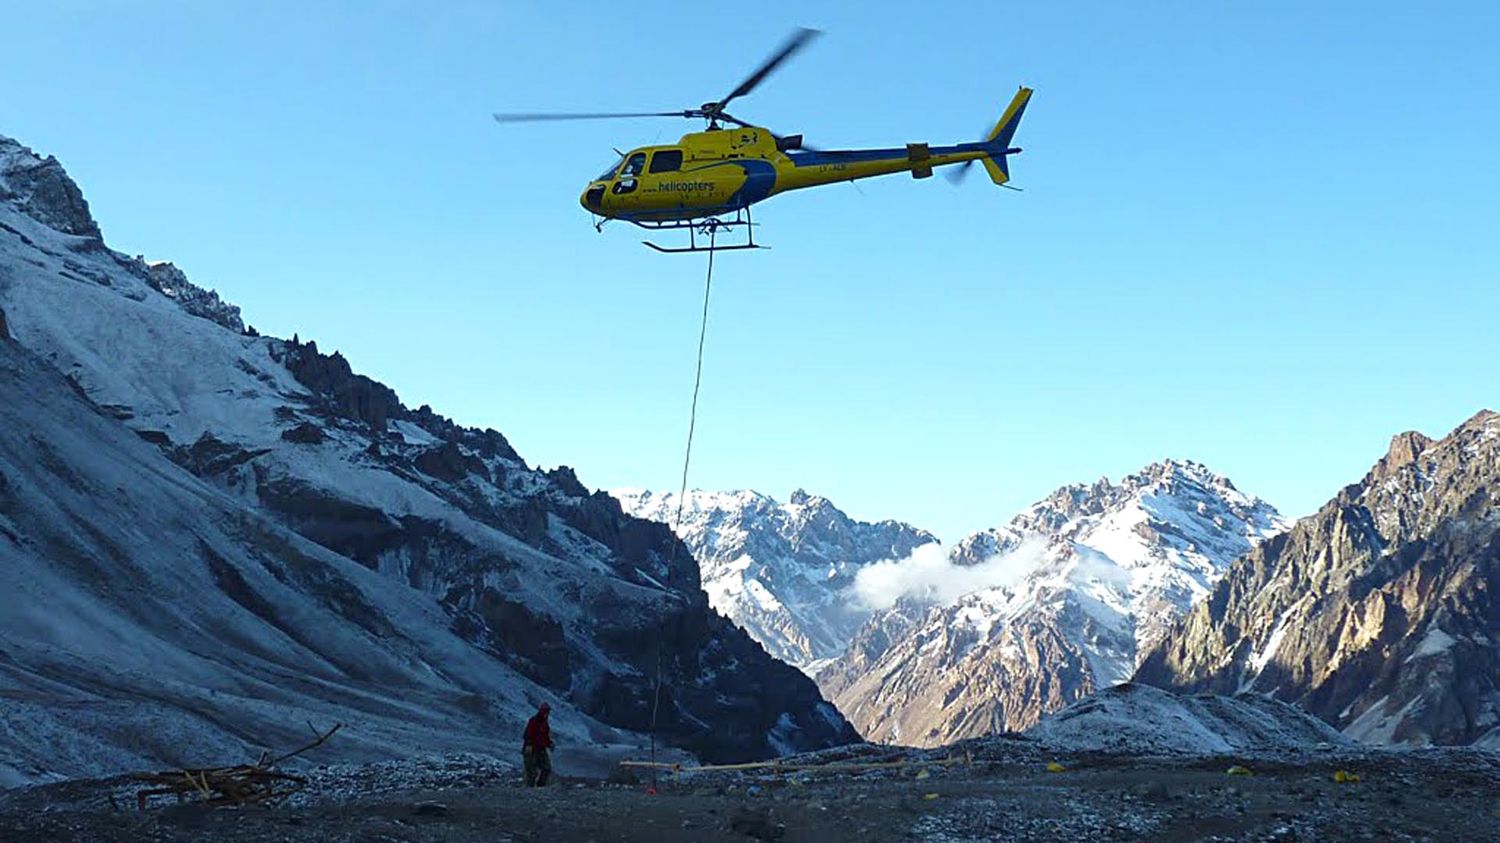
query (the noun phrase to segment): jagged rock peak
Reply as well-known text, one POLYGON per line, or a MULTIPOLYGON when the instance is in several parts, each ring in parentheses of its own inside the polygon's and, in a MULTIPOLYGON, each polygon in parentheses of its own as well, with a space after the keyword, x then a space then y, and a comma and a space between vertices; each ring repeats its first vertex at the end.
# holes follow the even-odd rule
POLYGON ((1132 475, 1126 476, 1121 485, 1186 482, 1207 486, 1235 488, 1228 478, 1214 472, 1201 463, 1194 461, 1168 458, 1149 465, 1132 475))
POLYGON ((62 233, 99 240, 101 236, 99 228, 80 189, 53 155, 43 158, 27 147, 8 137, 0 135, 0 200, 10 201, 34 219, 62 233))
POLYGON ((998 541, 997 532, 1046 532, 1060 529, 1069 522, 1083 517, 1096 516, 1151 498, 1177 498, 1211 505, 1221 502, 1237 513, 1265 526, 1267 517, 1275 516, 1275 510, 1260 498, 1240 492, 1229 479, 1194 461, 1168 458, 1148 465, 1124 477, 1116 485, 1105 476, 1090 484, 1074 484, 1061 487, 1017 515, 1006 528, 981 532, 962 541, 955 548, 954 561, 959 564, 973 564, 1015 542, 998 541))
POLYGON ((798 488, 791 493, 788 499, 788 505, 794 507, 802 507, 817 512, 826 510, 842 516, 847 515, 826 497, 808 492, 802 488, 798 488))
MULTIPOLYGON (((62 234, 84 238, 68 245, 73 252, 99 252, 117 267, 144 281, 148 286, 175 302, 187 313, 207 319, 237 333, 247 333, 238 307, 225 301, 215 292, 192 283, 180 269, 169 262, 150 262, 138 255, 132 258, 105 248, 101 232, 80 189, 54 157, 44 158, 12 139, 0 135, 0 199, 33 221, 62 234)), ((108 271, 87 268, 73 260, 67 270, 73 274, 103 284, 109 285, 108 271)))
POLYGON ((1433 439, 1417 431, 1408 431, 1396 435, 1392 439, 1386 456, 1384 460, 1386 467, 1390 468, 1415 462, 1421 454, 1425 450, 1434 443, 1433 439))
POLYGON ((562 493, 570 497, 580 498, 588 497, 591 493, 578 478, 575 470, 571 466, 561 465, 545 474, 562 493))
POLYGON ((148 279, 152 286, 167 297, 175 300, 186 312, 212 321, 238 333, 246 333, 239 307, 222 300, 216 291, 198 286, 189 280, 183 271, 174 264, 167 261, 147 262, 148 279))
POLYGON ((347 360, 337 351, 326 355, 320 352, 315 341, 302 342, 295 334, 292 339, 283 344, 281 361, 299 382, 327 401, 329 411, 341 417, 362 421, 378 432, 385 432, 388 419, 402 416, 405 410, 393 389, 366 376, 355 374, 347 360))
POLYGON ((1112 497, 1150 489, 1169 489, 1182 484, 1190 484, 1208 488, 1235 488, 1227 478, 1212 471, 1202 464, 1194 461, 1168 458, 1147 465, 1136 471, 1123 477, 1117 484, 1105 476, 1092 483, 1069 484, 1060 488, 1042 502, 1059 504, 1064 508, 1076 507, 1091 498, 1112 497))

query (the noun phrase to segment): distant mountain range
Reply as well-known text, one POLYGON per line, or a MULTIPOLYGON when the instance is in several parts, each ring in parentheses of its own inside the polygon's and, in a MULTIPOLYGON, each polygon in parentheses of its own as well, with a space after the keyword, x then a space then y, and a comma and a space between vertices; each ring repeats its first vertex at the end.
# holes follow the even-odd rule
POLYGON ((1061 488, 1001 526, 965 538, 949 554, 956 567, 977 566, 999 557, 1015 570, 1005 583, 968 593, 954 602, 934 605, 912 597, 868 621, 843 656, 818 674, 820 685, 869 740, 931 746, 989 733, 1031 727, 1042 715, 1131 677, 1140 654, 1159 641, 1172 622, 1208 591, 1235 558, 1286 525, 1270 504, 1239 491, 1228 480, 1193 462, 1168 461, 1153 464, 1115 484, 1105 481, 1061 488))
MULTIPOLYGON (((932 571, 887 608, 870 609, 857 585, 878 564, 901 566, 942 553, 929 534, 905 524, 854 522, 826 500, 798 491, 786 505, 754 492, 692 492, 684 509, 684 539, 701 560, 711 602, 775 654, 815 674, 824 693, 870 740, 930 746, 994 732, 1029 729, 1043 717, 1128 680, 1186 692, 1267 693, 1303 707, 1352 738, 1373 743, 1500 745, 1500 554, 1500 416, 1485 411, 1438 442, 1416 433, 1401 434, 1366 478, 1344 490, 1316 514, 1295 524, 1200 464, 1167 459, 1120 480, 1063 487, 998 527, 970 535, 946 551, 947 570, 932 571)), ((675 495, 617 492, 630 512, 666 523, 675 515, 675 495)))
MULTIPOLYGON (((1272 507, 1198 464, 1171 460, 1152 465, 1121 481, 1064 487, 999 527, 970 535, 947 552, 945 564, 913 577, 894 605, 874 609, 858 587, 874 566, 917 566, 916 558, 943 554, 931 534, 900 522, 863 523, 851 519, 826 499, 798 490, 785 505, 757 492, 690 492, 682 509, 682 538, 698 557, 710 602, 776 655, 816 674, 823 690, 871 740, 934 745, 999 730, 1029 728, 1040 716, 1132 676, 1138 660, 1197 599, 1205 596, 1232 560, 1287 525, 1272 507), (979 585, 953 600, 959 583, 979 585)), ((619 489, 615 493, 628 513, 671 525, 678 511, 676 494, 619 489)))

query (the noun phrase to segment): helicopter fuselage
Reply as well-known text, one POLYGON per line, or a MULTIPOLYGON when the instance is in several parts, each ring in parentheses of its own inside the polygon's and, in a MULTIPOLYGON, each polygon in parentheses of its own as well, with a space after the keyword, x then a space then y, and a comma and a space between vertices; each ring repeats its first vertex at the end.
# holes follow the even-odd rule
POLYGON ((915 178, 930 177, 935 167, 977 160, 1000 161, 999 167, 987 167, 998 184, 1008 179, 1003 156, 1021 151, 992 140, 946 146, 911 144, 898 148, 830 151, 788 149, 768 130, 754 126, 728 128, 685 134, 676 145, 642 147, 625 154, 612 169, 590 183, 579 199, 582 207, 599 217, 646 224, 692 220, 733 213, 782 192, 907 171, 915 178))

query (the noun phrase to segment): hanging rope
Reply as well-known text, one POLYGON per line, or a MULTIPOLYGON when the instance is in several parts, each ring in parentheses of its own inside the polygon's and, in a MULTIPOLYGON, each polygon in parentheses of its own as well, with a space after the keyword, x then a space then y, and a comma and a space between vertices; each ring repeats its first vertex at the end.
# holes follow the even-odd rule
MULTIPOLYGON (((708 255, 708 264, 697 354, 694 385, 691 404, 690 420, 681 477, 679 500, 675 517, 674 532, 680 529, 687 487, 691 454, 696 422, 696 413, 701 383, 702 368, 712 280, 714 232, 710 230, 710 247, 708 255)), ((677 543, 673 543, 671 552, 674 556, 677 543)))
MULTIPOLYGON (((696 415, 701 383, 704 353, 713 273, 714 245, 717 226, 710 225, 708 231, 710 240, 703 303, 688 431, 681 476, 679 496, 673 525, 674 538, 681 535, 681 526, 687 488, 693 440, 696 426, 696 415)), ((663 675, 663 657, 662 636, 658 636, 656 675, 650 726, 651 760, 654 766, 656 762, 656 734, 663 675)), ((675 561, 677 548, 682 542, 679 538, 670 543, 668 570, 669 576, 675 561)), ((656 789, 658 768, 652 766, 651 791, 656 789)))

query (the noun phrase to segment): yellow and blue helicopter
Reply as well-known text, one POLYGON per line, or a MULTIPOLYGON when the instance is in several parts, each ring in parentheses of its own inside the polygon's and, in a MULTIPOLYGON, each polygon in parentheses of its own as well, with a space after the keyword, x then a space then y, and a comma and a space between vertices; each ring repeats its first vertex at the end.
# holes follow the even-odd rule
POLYGON ((687 229, 689 246, 669 249, 646 240, 645 245, 664 253, 756 248, 749 207, 774 195, 793 190, 902 172, 918 179, 930 177, 937 166, 963 165, 953 173, 959 177, 977 160, 997 185, 1006 186, 1010 176, 1006 157, 1023 151, 1010 145, 1033 90, 1022 86, 985 140, 944 146, 915 143, 885 149, 825 150, 804 146, 801 135, 781 136, 730 115, 724 108, 732 101, 753 91, 767 76, 819 34, 816 30, 798 29, 783 46, 723 99, 680 111, 617 113, 557 113, 495 114, 500 122, 672 117, 707 120, 707 130, 683 135, 676 145, 642 147, 620 155, 616 163, 589 184, 579 201, 594 216, 596 230, 609 220, 621 220, 652 230, 687 229), (747 242, 730 245, 716 245, 717 232, 743 227, 747 242), (697 235, 709 236, 709 245, 701 246, 697 235))

